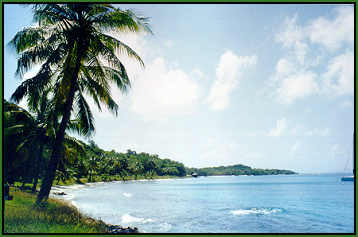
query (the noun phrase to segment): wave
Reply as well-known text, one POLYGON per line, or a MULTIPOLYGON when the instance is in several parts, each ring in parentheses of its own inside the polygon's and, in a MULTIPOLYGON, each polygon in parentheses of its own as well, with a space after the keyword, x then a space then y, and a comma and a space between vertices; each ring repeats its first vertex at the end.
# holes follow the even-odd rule
POLYGON ((128 198, 132 197, 132 194, 130 193, 125 193, 127 192, 123 193, 124 196, 128 198))
POLYGON ((166 222, 162 223, 159 225, 159 231, 162 232, 168 232, 172 227, 172 225, 166 222))
POLYGON ((234 210, 230 211, 231 214, 236 215, 252 215, 250 214, 263 215, 273 214, 275 213, 282 212, 282 209, 278 208, 253 208, 249 209, 242 209, 234 210))
POLYGON ((145 218, 135 217, 128 214, 126 214, 121 217, 121 222, 124 223, 144 223, 142 224, 152 222, 154 221, 150 218, 146 219, 145 218))

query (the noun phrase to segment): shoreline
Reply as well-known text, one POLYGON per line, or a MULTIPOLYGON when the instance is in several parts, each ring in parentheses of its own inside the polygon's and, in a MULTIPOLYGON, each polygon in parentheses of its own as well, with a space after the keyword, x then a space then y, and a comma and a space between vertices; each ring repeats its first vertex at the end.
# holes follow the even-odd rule
MULTIPOLYGON (((145 179, 145 178, 134 180, 136 179, 125 180, 127 181, 119 180, 107 181, 89 182, 80 184, 60 185, 55 185, 51 188, 50 193, 50 197, 59 200, 63 201, 69 205, 74 207, 82 214, 86 216, 90 219, 101 221, 106 224, 110 232, 109 233, 117 234, 124 233, 140 233, 137 227, 133 226, 133 227, 128 226, 124 228, 122 224, 116 224, 104 222, 103 220, 96 218, 98 217, 89 216, 81 211, 78 205, 72 200, 76 197, 74 195, 66 193, 68 189, 79 189, 87 187, 91 187, 111 183, 144 182, 160 181, 173 180, 178 180, 190 178, 195 179, 205 177, 205 178, 212 177, 218 177, 241 176, 255 176, 253 175, 214 175, 210 176, 204 176, 194 177, 190 176, 178 177, 171 177, 161 178, 145 179)), ((287 174, 282 174, 280 175, 259 175, 262 176, 291 176, 287 174)))
POLYGON ((140 233, 137 227, 131 227, 129 226, 125 227, 121 224, 116 224, 104 222, 103 220, 97 218, 92 216, 88 216, 87 214, 83 213, 73 200, 74 196, 70 194, 66 193, 66 190, 75 188, 75 189, 88 187, 100 185, 110 183, 115 183, 138 182, 147 182, 156 181, 171 180, 189 178, 194 178, 190 176, 186 176, 182 177, 170 177, 166 178, 146 179, 129 180, 123 181, 119 180, 113 181, 104 181, 84 183, 80 184, 60 185, 56 185, 51 188, 49 197, 58 200, 65 202, 67 205, 75 207, 82 215, 86 216, 94 221, 99 221, 103 222, 107 226, 109 233, 113 234, 132 233, 140 233))
MULTIPOLYGON (((80 187, 91 186, 87 184, 73 184, 75 185, 64 186, 56 185, 51 188, 49 198, 50 198, 61 201, 66 205, 74 207, 75 209, 89 220, 93 222, 102 222, 105 226, 107 230, 106 234, 121 234, 136 233, 140 233, 137 227, 129 227, 131 226, 124 227, 123 225, 119 224, 114 224, 105 222, 102 220, 84 213, 80 209, 72 199, 75 197, 72 194, 71 198, 61 198, 70 195, 70 194, 65 193, 66 189, 66 188, 63 187, 79 186, 80 187)), ((107 182, 96 182, 95 186, 96 185, 105 183, 109 183, 107 182)), ((97 233, 100 234, 102 233, 97 233)))

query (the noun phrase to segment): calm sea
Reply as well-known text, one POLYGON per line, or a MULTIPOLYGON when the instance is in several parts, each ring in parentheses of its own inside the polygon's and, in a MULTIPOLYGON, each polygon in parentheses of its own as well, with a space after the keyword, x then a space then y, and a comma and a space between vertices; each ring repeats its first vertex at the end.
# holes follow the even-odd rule
POLYGON ((90 185, 76 185, 69 187, 63 187, 63 191, 68 194, 62 197, 69 200, 84 213, 92 217, 101 219, 107 223, 138 227, 141 232, 158 233, 328 233, 352 233, 354 229, 354 182, 340 182, 341 174, 327 174, 325 175, 294 175, 262 176, 225 176, 190 178, 165 180, 98 183, 90 185))

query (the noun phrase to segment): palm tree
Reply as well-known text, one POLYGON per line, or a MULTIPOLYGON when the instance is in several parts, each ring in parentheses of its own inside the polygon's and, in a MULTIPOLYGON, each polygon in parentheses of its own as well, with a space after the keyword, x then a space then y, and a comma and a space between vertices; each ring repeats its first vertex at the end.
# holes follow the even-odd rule
POLYGON ((129 31, 134 32, 145 31, 150 32, 148 18, 139 17, 130 10, 121 10, 108 4, 34 4, 34 20, 40 23, 35 27, 29 27, 17 33, 10 43, 20 55, 18 61, 17 74, 22 75, 35 64, 41 64, 39 72, 33 77, 23 82, 16 90, 12 97, 17 103, 30 92, 36 96, 45 88, 54 86, 55 112, 63 117, 56 132, 56 138, 46 173, 37 199, 37 203, 47 199, 55 176, 58 163, 62 155, 65 131, 73 110, 78 119, 85 122, 82 128, 83 134, 89 135, 94 130, 93 117, 84 95, 92 97, 100 111, 102 103, 117 116, 118 106, 110 94, 110 82, 114 83, 124 92, 129 88, 130 82, 125 68, 117 54, 122 53, 137 60, 143 67, 144 64, 140 57, 129 47, 119 40, 109 35, 108 32, 115 31, 129 31))
POLYGON ((90 157, 87 161, 88 178, 88 182, 92 182, 93 180, 93 176, 96 172, 96 171, 98 168, 98 158, 95 156, 91 156, 93 157, 90 157))
POLYGON ((19 149, 22 145, 25 137, 32 137, 39 130, 35 125, 34 120, 31 114, 19 106, 15 104, 10 103, 4 100, 4 152, 5 168, 4 166, 5 173, 4 177, 6 182, 13 183, 16 179, 18 180, 21 176, 23 181, 25 177, 31 176, 32 170, 27 168, 23 170, 24 164, 31 164, 33 155, 29 154, 28 150, 23 149, 19 149))
MULTIPOLYGON (((17 157, 25 156, 25 164, 22 165, 26 171, 30 171, 33 181, 32 192, 35 192, 40 174, 44 158, 43 154, 45 146, 50 147, 54 140, 54 131, 56 124, 51 123, 52 118, 51 107, 51 102, 48 97, 49 90, 43 92, 43 93, 39 100, 35 103, 30 102, 32 98, 28 98, 29 112, 17 105, 4 101, 5 109, 4 117, 5 123, 4 129, 6 141, 6 147, 9 147, 18 154, 14 155, 17 157), (19 154, 21 151, 23 155, 19 154)), ((64 147, 64 155, 61 160, 64 163, 68 162, 71 157, 70 152, 83 155, 85 153, 82 145, 75 139, 66 135, 65 136, 64 140, 66 144, 64 147)), ((68 125, 72 131, 76 131, 82 124, 73 119, 68 125)), ((15 169, 16 167, 12 165, 10 159, 12 155, 5 152, 6 164, 15 169)))

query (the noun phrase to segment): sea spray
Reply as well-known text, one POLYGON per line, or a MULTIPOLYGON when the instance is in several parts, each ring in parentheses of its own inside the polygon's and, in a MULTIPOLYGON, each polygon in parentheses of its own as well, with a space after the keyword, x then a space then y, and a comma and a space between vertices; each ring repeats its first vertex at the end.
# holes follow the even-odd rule
POLYGON ((230 211, 231 214, 240 216, 241 215, 249 215, 253 214, 260 215, 265 215, 277 213, 282 212, 283 210, 279 208, 251 208, 249 209, 242 209, 234 210, 230 211))

